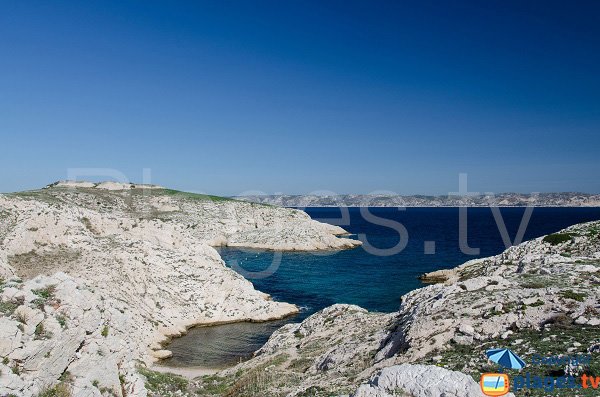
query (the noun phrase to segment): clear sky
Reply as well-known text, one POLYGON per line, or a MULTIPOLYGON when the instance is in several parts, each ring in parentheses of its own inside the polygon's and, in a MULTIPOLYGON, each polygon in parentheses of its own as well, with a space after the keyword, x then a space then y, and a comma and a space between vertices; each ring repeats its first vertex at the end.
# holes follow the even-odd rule
POLYGON ((141 181, 143 168, 151 168, 152 182, 180 189, 230 195, 250 191, 301 193, 322 190, 344 193, 366 193, 383 189, 403 194, 444 194, 458 189, 458 172, 468 172, 470 190, 498 192, 600 191, 600 1, 259 1, 85 1, 2 1, 0 9, 0 192, 35 188, 67 177, 69 168, 96 167, 117 169, 133 181, 141 181))

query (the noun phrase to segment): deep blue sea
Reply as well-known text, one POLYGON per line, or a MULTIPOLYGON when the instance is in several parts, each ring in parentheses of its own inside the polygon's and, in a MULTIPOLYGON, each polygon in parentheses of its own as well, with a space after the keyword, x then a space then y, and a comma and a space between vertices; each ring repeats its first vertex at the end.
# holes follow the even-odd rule
MULTIPOLYGON (((356 304, 371 311, 390 312, 398 310, 401 295, 424 285, 417 278, 423 273, 456 266, 474 258, 495 255, 506 249, 498 224, 490 208, 468 208, 467 213, 466 231, 468 247, 480 249, 477 255, 464 254, 459 247, 459 208, 409 208, 401 211, 396 208, 370 208, 368 212, 379 218, 400 223, 407 231, 402 241, 407 241, 406 248, 392 255, 380 255, 371 253, 376 249, 383 250, 394 248, 402 240, 396 223, 393 228, 367 221, 359 208, 348 208, 349 222, 341 226, 352 234, 350 238, 366 240, 372 248, 359 247, 355 249, 335 252, 304 252, 278 253, 243 249, 221 248, 220 253, 227 264, 236 263, 246 271, 257 272, 272 268, 278 268, 269 278, 251 279, 256 289, 271 294, 274 299, 295 304, 301 308, 301 313, 285 321, 300 321, 309 315, 334 303, 356 304), (436 252, 431 253, 433 244, 436 252)), ((193 329, 187 336, 174 340, 170 347, 175 356, 165 364, 180 365, 223 366, 247 356, 262 345, 273 331, 281 325, 282 321, 265 324, 242 324, 193 329)), ((573 224, 600 219, 600 208, 534 208, 524 234, 524 241, 554 232, 573 224)), ((511 242, 514 241, 526 208, 501 208, 500 212, 511 242)), ((341 219, 342 215, 340 208, 306 208, 306 212, 315 220, 324 220, 341 219)))

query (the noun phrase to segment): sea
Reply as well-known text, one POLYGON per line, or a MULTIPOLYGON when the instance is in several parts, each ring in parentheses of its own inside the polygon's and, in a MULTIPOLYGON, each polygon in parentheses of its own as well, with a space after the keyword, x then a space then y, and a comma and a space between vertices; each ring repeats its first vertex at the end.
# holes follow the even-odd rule
POLYGON ((600 208, 532 208, 514 207, 494 208, 304 208, 313 219, 341 226, 351 234, 347 237, 363 241, 363 246, 350 250, 318 252, 279 252, 232 248, 220 248, 219 252, 228 265, 249 279, 257 289, 269 294, 276 300, 292 303, 300 307, 301 313, 282 320, 263 323, 240 323, 190 329, 187 335, 173 340, 167 348, 173 352, 173 357, 164 361, 162 365, 177 367, 223 368, 249 358, 261 347, 276 329, 289 322, 297 322, 330 305, 337 303, 353 304, 375 312, 393 312, 399 309, 401 295, 425 285, 417 278, 424 273, 457 266, 469 260, 499 254, 510 245, 555 232, 574 224, 600 219, 600 208))

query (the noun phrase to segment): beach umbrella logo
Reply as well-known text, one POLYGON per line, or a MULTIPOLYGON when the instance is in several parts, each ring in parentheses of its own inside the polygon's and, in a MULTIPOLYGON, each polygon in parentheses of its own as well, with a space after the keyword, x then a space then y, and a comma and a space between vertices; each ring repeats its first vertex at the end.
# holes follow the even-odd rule
POLYGON ((526 365, 524 361, 509 349, 492 349, 487 351, 486 352, 486 356, 492 361, 500 365, 501 367, 511 369, 522 369, 526 365))

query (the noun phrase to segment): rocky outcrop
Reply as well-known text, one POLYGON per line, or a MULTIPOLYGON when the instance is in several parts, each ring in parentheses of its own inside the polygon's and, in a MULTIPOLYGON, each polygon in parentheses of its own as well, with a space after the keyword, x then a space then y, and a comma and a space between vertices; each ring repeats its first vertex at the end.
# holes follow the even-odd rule
POLYGON ((295 306, 271 300, 269 296, 254 289, 251 283, 226 266, 213 246, 218 245, 248 246, 282 250, 344 249, 357 246, 360 242, 337 237, 344 230, 312 221, 304 212, 174 191, 155 186, 110 183, 60 182, 40 190, 0 196, 0 324, 2 369, 0 377, 0 395, 32 396, 53 388, 68 387, 74 396, 97 396, 101 394, 137 396, 147 395, 143 379, 136 369, 170 354, 162 348, 164 342, 183 333, 192 325, 249 320, 261 321, 283 317, 298 311, 295 306))
MULTIPOLYGON (((436 366, 404 364, 385 368, 372 376, 368 383, 359 387, 352 397, 395 397, 399 396, 422 397, 483 397, 479 384, 469 376, 457 371, 451 371, 436 366)), ((510 392, 507 397, 514 396, 510 392)))
POLYGON ((597 304, 600 299, 600 292, 597 286, 600 274, 600 222, 592 222, 569 227, 556 235, 568 236, 564 242, 555 244, 553 238, 543 237, 510 248, 498 256, 470 261, 454 269, 435 272, 424 278, 440 277, 445 282, 410 292, 403 297, 398 322, 385 347, 378 352, 377 358, 381 360, 399 355, 402 360, 411 362, 425 357, 436 350, 441 350, 451 342, 466 344, 500 337, 517 329, 537 329, 549 322, 559 313, 583 324, 598 324, 597 304))

